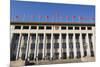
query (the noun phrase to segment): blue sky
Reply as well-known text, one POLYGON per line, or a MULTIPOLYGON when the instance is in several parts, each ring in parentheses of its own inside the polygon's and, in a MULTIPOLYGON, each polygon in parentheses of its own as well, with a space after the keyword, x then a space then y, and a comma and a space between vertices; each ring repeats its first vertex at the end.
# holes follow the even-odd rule
POLYGON ((93 22, 95 21, 90 19, 94 17, 95 17, 95 6, 91 5, 82 5, 66 4, 56 4, 52 3, 51 5, 51 3, 47 3, 33 2, 27 2, 19 1, 11 0, 11 21, 22 21, 26 22, 24 21, 28 22, 26 21, 31 22, 93 22), (83 20, 79 21, 78 16, 84 17, 86 18, 90 18, 87 20, 83 20), (47 20, 43 17, 45 16, 49 16, 49 18, 47 20), (72 16, 76 16, 77 17, 73 20, 72 21, 72 16), (64 17, 62 18, 56 17, 54 16, 59 15, 60 17, 64 17), (69 19, 67 20, 66 21, 66 16, 69 16, 69 19), (38 16, 42 16, 41 20, 40 18, 39 20, 38 16), (16 18, 16 16, 19 16, 19 18, 16 18), (31 17, 34 16, 34 18, 31 17))

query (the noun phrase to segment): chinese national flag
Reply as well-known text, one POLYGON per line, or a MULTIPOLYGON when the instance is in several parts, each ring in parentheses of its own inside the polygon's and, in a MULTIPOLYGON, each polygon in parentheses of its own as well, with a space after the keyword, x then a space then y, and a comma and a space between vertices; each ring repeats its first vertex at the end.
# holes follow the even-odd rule
POLYGON ((69 17, 70 16, 66 16, 67 21, 69 17))
POLYGON ((93 20, 95 20, 94 16, 92 19, 93 20))
POLYGON ((34 18, 34 16, 31 17, 34 18))
POLYGON ((72 19, 75 19, 76 17, 77 16, 72 16, 72 19))
POLYGON ((40 20, 42 17, 42 16, 38 16, 40 20))
POLYGON ((45 16, 46 19, 50 18, 48 17, 50 16, 45 16))
POLYGON ((16 16, 17 19, 21 17, 20 16, 16 16))

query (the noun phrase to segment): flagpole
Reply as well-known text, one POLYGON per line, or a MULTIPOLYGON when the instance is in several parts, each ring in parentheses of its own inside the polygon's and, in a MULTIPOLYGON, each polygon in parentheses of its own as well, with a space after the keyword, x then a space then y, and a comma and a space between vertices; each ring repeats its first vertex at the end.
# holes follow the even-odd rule
POLYGON ((24 23, 25 14, 23 16, 23 20, 22 20, 24 23))

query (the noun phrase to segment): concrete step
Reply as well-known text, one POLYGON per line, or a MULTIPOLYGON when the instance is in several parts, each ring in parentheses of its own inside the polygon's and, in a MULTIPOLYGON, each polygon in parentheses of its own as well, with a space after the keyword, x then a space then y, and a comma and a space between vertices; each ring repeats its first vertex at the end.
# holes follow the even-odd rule
POLYGON ((25 64, 25 62, 20 60, 16 60, 18 61, 11 61, 10 63, 10 67, 18 67, 26 65, 25 64))

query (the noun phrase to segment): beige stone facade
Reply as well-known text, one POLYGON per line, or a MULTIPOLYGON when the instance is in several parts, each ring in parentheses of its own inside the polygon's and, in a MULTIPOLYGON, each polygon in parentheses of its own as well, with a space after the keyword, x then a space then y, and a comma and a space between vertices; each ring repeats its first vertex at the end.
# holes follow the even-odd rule
POLYGON ((42 64, 46 64, 61 63, 65 63, 80 62, 91 61, 95 61, 95 24, 93 23, 60 23, 38 23, 32 22, 27 23, 19 22, 11 22, 11 28, 10 26, 11 34, 11 48, 10 46, 11 52, 10 56, 11 62, 11 67, 20 66, 21 66, 25 65, 26 61, 34 65, 35 64, 37 65, 42 64))

